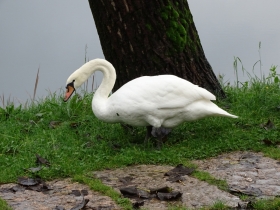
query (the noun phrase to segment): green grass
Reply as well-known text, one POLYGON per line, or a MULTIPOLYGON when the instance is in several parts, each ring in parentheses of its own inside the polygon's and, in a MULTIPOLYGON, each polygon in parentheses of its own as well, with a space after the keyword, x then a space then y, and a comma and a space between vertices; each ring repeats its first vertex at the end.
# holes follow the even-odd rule
POLYGON ((131 203, 128 198, 124 198, 118 193, 110 187, 103 185, 101 181, 98 179, 91 177, 84 176, 80 175, 76 175, 73 180, 74 181, 75 181, 88 185, 92 190, 100 192, 104 195, 109 196, 114 201, 121 207, 124 209, 128 209, 126 210, 132 209, 131 203))
MULTIPOLYGON (((280 93, 278 77, 275 68, 267 79, 250 78, 249 82, 239 84, 238 88, 234 86, 223 86, 228 97, 223 100, 218 100, 217 104, 231 113, 240 116, 236 119, 217 117, 208 118, 194 122, 185 123, 173 130, 169 138, 160 151, 153 144, 143 145, 145 133, 145 128, 137 128, 132 131, 124 130, 120 124, 107 124, 96 119, 91 110, 92 95, 86 94, 82 97, 74 96, 69 102, 63 103, 62 96, 53 94, 46 99, 32 104, 27 108, 15 107, 11 104, 0 110, 0 183, 16 182, 18 176, 33 176, 38 175, 47 181, 56 178, 71 177, 90 186, 91 188, 109 196, 126 209, 132 208, 127 200, 122 198, 111 189, 103 185, 97 180, 86 178, 88 172, 110 168, 115 168, 135 164, 165 164, 176 165, 180 163, 186 164, 193 159, 202 159, 218 155, 225 152, 240 150, 260 151, 271 158, 280 159, 280 150, 274 146, 265 145, 262 140, 267 139, 277 145, 280 141, 280 134, 279 130, 280 124, 280 93), (24 170, 35 166, 36 153, 50 161, 51 166, 33 174, 24 170), (275 128, 266 130, 259 125, 266 123, 269 119, 273 122, 275 128)), ((225 183, 201 172, 195 172, 197 177, 210 183, 224 188, 225 183)), ((271 206, 280 208, 279 200, 274 202, 262 201, 255 204, 259 206, 266 202, 271 206)), ((224 209, 222 205, 218 203, 217 209, 224 209)), ((4 205, 0 199, 0 206, 4 205)))
POLYGON ((217 179, 209 174, 208 172, 200 171, 195 171, 190 175, 202 181, 205 181, 210 184, 213 185, 217 186, 218 188, 224 191, 227 191, 228 190, 228 186, 226 181, 224 180, 217 179))
POLYGON ((9 206, 8 205, 6 202, 7 201, 5 201, 0 198, 0 209, 3 210, 11 210, 13 209, 9 206))
POLYGON ((280 198, 278 197, 274 199, 260 200, 257 201, 253 204, 253 208, 259 210, 279 210, 280 208, 280 198))

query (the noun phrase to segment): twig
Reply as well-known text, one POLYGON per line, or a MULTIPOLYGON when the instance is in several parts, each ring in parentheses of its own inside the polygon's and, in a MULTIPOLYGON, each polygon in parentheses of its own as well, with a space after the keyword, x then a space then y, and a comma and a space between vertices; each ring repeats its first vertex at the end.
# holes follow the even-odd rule
POLYGON ((39 77, 39 73, 40 65, 37 72, 37 74, 35 84, 33 98, 33 102, 35 98, 35 97, 38 84, 39 77))
POLYGON ((148 192, 149 194, 150 192, 150 190, 138 187, 135 188, 138 189, 148 192))

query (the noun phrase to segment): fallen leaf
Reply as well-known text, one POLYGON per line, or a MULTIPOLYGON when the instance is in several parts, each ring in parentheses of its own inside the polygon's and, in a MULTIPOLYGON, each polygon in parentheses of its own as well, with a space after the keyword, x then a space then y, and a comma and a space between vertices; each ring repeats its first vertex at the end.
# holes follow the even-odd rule
POLYGON ((29 126, 25 128, 23 128, 20 130, 22 134, 23 133, 29 133, 30 131, 30 126, 29 126))
POLYGON ((269 119, 268 120, 266 124, 261 124, 260 127, 265 129, 266 130, 274 129, 275 127, 274 123, 269 119))
POLYGON ((28 188, 25 189, 36 191, 39 192, 43 191, 41 190, 42 188, 42 186, 38 184, 39 185, 29 186, 28 185, 28 188))
POLYGON ((83 146, 87 148, 93 147, 94 146, 94 142, 90 141, 87 141, 86 144, 85 142, 83 146))
POLYGON ((49 127, 54 129, 60 125, 62 123, 59 121, 52 121, 49 123, 49 127))
POLYGON ((242 193, 247 195, 260 196, 262 195, 262 191, 258 188, 256 188, 249 186, 241 187, 243 186, 234 185, 230 185, 229 188, 230 191, 233 192, 238 193, 242 193))
POLYGON ((151 194, 155 194, 159 192, 166 193, 172 192, 172 189, 170 187, 166 186, 165 187, 157 188, 153 188, 149 189, 151 194))
POLYGON ((121 193, 125 196, 127 195, 130 196, 132 195, 133 196, 137 195, 138 190, 137 189, 134 185, 133 187, 127 187, 121 188, 119 189, 121 193))
POLYGON ((81 190, 81 194, 84 196, 87 196, 88 194, 88 190, 81 190))
POLYGON ((20 192, 25 191, 26 188, 24 186, 20 185, 16 185, 11 188, 9 189, 13 192, 20 192))
POLYGON ((157 194, 157 197, 161 200, 168 200, 166 201, 172 200, 176 200, 182 196, 182 193, 180 192, 175 191, 177 192, 165 193, 158 192, 157 194))
POLYGON ((41 190, 42 191, 46 191, 54 189, 48 185, 42 180, 41 181, 41 185, 42 183, 41 190))
POLYGON ((71 190, 73 191, 69 194, 72 194, 76 196, 81 196, 81 194, 80 190, 71 190))
POLYGON ((17 154, 20 152, 16 149, 11 147, 12 148, 8 148, 3 152, 6 154, 17 154))
POLYGON ((40 155, 36 154, 36 159, 37 157, 36 162, 38 164, 42 164, 47 166, 51 166, 50 165, 49 161, 41 157, 40 155))
POLYGON ((225 109, 230 109, 231 107, 231 105, 229 104, 227 104, 222 107, 225 109))
POLYGON ((126 176, 128 177, 119 178, 119 181, 123 183, 125 185, 131 184, 131 181, 134 179, 132 177, 126 176))
POLYGON ((139 198, 148 199, 154 197, 149 194, 148 190, 145 190, 137 188, 134 186, 132 187, 127 187, 118 189, 120 190, 120 192, 125 196, 123 197, 135 198, 139 198))
POLYGON ((138 198, 147 199, 151 199, 149 198, 155 197, 148 192, 148 191, 140 189, 138 189, 137 192, 138 198))
POLYGON ((263 139, 262 141, 265 145, 270 146, 275 146, 276 144, 277 143, 270 141, 272 140, 267 139, 263 139))
POLYGON ((186 179, 182 177, 182 176, 191 174, 194 170, 194 168, 190 168, 186 167, 181 164, 178 165, 174 168, 164 174, 165 176, 169 176, 168 181, 175 182, 183 181, 186 179))
POLYGON ((32 167, 24 170, 29 171, 33 173, 40 171, 42 168, 41 166, 37 167, 32 167))
POLYGON ((189 168, 182 165, 184 164, 180 164, 176 166, 176 167, 165 173, 165 176, 170 176, 175 174, 176 175, 187 175, 191 174, 194 170, 194 168, 189 168))
POLYGON ((38 180, 36 179, 25 177, 19 177, 18 179, 18 183, 24 186, 33 186, 39 184, 38 180))
POLYGON ((114 150, 119 151, 121 149, 121 145, 111 142, 108 142, 109 147, 110 147, 114 150))
POLYGON ((252 202, 251 201, 245 202, 247 201, 241 201, 243 202, 238 202, 237 210, 238 209, 254 209, 253 206, 252 202))
POLYGON ((38 113, 34 115, 37 117, 41 117, 46 113, 38 113))
POLYGON ((80 210, 84 208, 89 201, 89 199, 83 199, 83 201, 79 204, 69 210, 80 210))
POLYGON ((134 209, 136 209, 141 208, 139 207, 144 205, 144 201, 137 201, 133 203, 132 204, 134 209))
POLYGON ((70 127, 72 128, 76 128, 81 124, 77 122, 72 122, 71 124, 70 122, 70 127))
POLYGON ((64 210, 66 209, 62 206, 57 206, 53 209, 56 210, 64 210))
POLYGON ((183 178, 182 175, 171 175, 173 176, 169 176, 171 177, 167 179, 167 181, 174 182, 180 182, 185 180, 184 176, 183 178))
POLYGON ((156 188, 149 190, 142 189, 140 188, 141 187, 137 188, 134 186, 132 187, 127 187, 121 188, 119 189, 121 193, 122 193, 124 197, 140 199, 148 199, 157 198, 161 200, 175 200, 181 197, 182 195, 182 193, 177 191, 178 192, 172 192, 172 189, 166 186, 167 187, 156 188))
MULTIPOLYGON (((23 185, 24 189, 36 191, 40 192, 44 192, 50 190, 52 190, 52 188, 45 183, 42 179, 38 178, 33 179, 33 178, 24 177, 20 177, 18 178, 18 182, 22 187, 23 185)), ((15 186, 12 190, 18 190, 17 188, 19 187, 15 186)), ((22 191, 22 189, 20 188, 18 189, 22 191)))
POLYGON ((36 125, 36 122, 34 120, 30 120, 29 123, 32 125, 36 125))
POLYGON ((102 141, 104 138, 100 135, 98 134, 96 137, 97 142, 98 141, 102 141))

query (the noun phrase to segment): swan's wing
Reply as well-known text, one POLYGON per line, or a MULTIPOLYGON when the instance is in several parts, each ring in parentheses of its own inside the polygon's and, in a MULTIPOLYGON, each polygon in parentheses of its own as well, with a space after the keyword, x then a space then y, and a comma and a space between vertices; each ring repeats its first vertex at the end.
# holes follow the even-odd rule
POLYGON ((123 86, 110 97, 112 100, 109 101, 121 102, 123 105, 136 106, 143 108, 152 109, 173 109, 182 108, 198 100, 204 99, 209 100, 215 100, 216 98, 214 95, 205 89, 191 83, 185 80, 175 76, 171 75, 162 75, 158 76, 154 76, 150 77, 146 76, 135 79, 127 83, 123 86))

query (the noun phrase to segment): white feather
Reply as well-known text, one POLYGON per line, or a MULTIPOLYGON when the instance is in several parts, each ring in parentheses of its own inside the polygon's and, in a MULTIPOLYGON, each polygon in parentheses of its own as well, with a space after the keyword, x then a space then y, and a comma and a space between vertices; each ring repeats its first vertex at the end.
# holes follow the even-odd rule
POLYGON ((103 74, 103 81, 94 95, 92 103, 92 109, 97 118, 105 122, 114 123, 120 122, 136 126, 148 126, 172 128, 183 122, 196 120, 210 116, 221 116, 237 118, 237 116, 230 114, 219 107, 211 101, 217 99, 214 95, 205 89, 191 83, 176 76, 171 75, 145 76, 137 78, 129 82, 124 85, 109 97, 116 80, 116 75, 115 70, 111 63, 103 59, 95 59, 85 64, 73 73, 67 80, 67 84, 71 83, 74 79, 74 87, 76 88, 80 86, 96 71, 100 70, 103 74))

